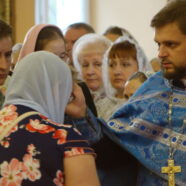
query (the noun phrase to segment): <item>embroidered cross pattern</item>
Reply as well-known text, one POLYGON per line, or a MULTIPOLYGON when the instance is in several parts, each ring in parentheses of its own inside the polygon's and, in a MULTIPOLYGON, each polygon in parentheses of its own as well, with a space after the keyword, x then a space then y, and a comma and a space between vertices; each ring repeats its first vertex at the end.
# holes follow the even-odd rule
POLYGON ((168 175, 168 186, 175 186, 175 173, 181 172, 181 166, 174 166, 174 160, 172 159, 168 159, 168 166, 166 167, 162 167, 161 170, 162 173, 167 173, 168 175))

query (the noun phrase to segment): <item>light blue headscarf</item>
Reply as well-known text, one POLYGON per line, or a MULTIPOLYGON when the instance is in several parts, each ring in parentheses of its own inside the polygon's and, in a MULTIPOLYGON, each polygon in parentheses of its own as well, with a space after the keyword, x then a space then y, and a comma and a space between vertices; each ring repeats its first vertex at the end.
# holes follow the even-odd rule
POLYGON ((65 108, 69 100, 72 90, 72 76, 69 67, 59 58, 55 55, 49 52, 39 51, 40 52, 35 52, 27 56, 20 61, 16 67, 12 77, 9 83, 7 91, 4 105, 11 104, 17 104, 27 106, 41 113, 52 120, 59 123, 64 123, 64 116, 65 108))

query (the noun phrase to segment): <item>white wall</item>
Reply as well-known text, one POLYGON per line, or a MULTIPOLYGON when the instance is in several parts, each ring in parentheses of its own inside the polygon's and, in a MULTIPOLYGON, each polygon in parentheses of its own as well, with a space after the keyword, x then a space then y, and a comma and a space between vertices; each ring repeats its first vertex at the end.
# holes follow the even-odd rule
POLYGON ((90 11, 91 13, 90 22, 97 32, 98 33, 102 34, 106 28, 112 25, 116 25, 125 28, 130 31, 137 40, 144 50, 149 60, 154 57, 157 56, 157 47, 153 39, 154 37, 154 29, 150 27, 150 22, 153 16, 166 4, 167 0, 90 0, 90 11))

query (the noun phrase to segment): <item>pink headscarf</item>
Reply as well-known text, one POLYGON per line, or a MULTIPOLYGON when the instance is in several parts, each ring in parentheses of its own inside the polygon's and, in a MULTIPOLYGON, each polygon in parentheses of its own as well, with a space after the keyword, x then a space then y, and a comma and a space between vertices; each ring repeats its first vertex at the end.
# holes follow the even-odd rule
POLYGON ((39 34, 42 29, 46 27, 52 26, 53 27, 57 27, 59 29, 57 26, 50 24, 38 24, 36 25, 35 25, 29 29, 24 39, 23 45, 19 55, 18 60, 19 61, 24 57, 29 54, 35 51, 36 42, 39 34))

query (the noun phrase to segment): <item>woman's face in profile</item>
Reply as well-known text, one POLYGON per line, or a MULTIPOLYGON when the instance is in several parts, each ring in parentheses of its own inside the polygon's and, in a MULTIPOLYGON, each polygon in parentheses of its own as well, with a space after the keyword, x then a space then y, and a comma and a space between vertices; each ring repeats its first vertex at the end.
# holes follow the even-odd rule
POLYGON ((43 50, 50 52, 51 52, 59 57, 63 60, 66 61, 68 57, 66 52, 65 43, 63 39, 59 38, 58 39, 52 40, 48 42, 47 43, 44 47, 43 50))

